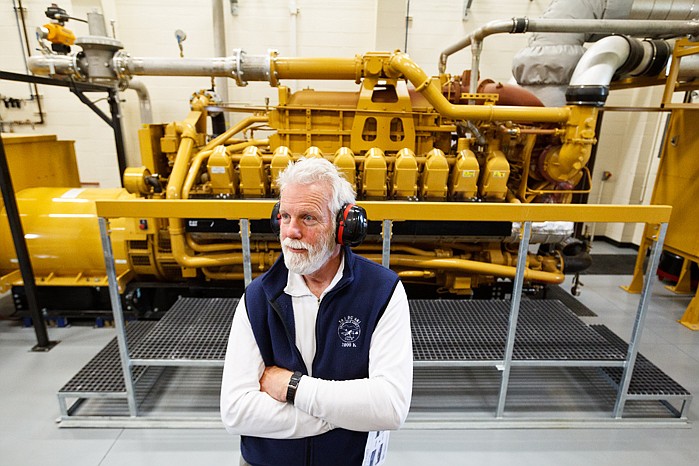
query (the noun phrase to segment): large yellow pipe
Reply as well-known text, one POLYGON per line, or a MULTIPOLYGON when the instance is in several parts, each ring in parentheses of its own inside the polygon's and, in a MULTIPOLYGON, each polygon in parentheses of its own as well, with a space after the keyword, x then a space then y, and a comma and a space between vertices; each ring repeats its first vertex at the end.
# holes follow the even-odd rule
MULTIPOLYGON (((514 278, 516 274, 516 268, 514 267, 468 260, 455 258, 432 258, 428 259, 403 255, 391 255, 390 262, 392 266, 444 270, 453 270, 470 272, 485 275, 492 275, 501 277, 514 278)), ((525 269, 524 274, 524 279, 533 281, 556 284, 563 283, 565 276, 561 273, 548 272, 525 269)), ((366 255, 365 257, 373 261, 381 263, 382 257, 378 255, 366 255)))
POLYGON ((235 143, 228 146, 226 146, 226 151, 229 155, 243 150, 248 147, 253 146, 264 147, 269 145, 269 139, 260 140, 252 139, 247 141, 235 143))
POLYGON ((363 59, 359 55, 353 58, 315 58, 293 57, 276 57, 272 62, 273 70, 270 70, 272 75, 279 79, 322 79, 345 80, 351 79, 359 82, 362 75, 363 59))
POLYGON ((184 125, 184 129, 173 167, 169 177, 166 193, 167 199, 181 199, 183 183, 188 170, 190 159, 196 136, 196 131, 192 125, 184 125))
MULTIPOLYGON (((182 266, 192 268, 215 267, 231 265, 243 265, 243 254, 239 252, 218 254, 211 254, 199 256, 191 256, 186 249, 184 237, 185 232, 182 219, 170 219, 170 224, 169 229, 171 237, 171 245, 172 255, 176 262, 182 266)), ((251 253, 252 263, 263 263, 265 252, 255 252, 251 253)))
POLYGON ((189 197, 189 193, 195 181, 200 169, 203 162, 208 159, 213 152, 212 150, 202 150, 193 158, 183 185, 181 195, 183 199, 187 199, 189 197))
POLYGON ((268 116, 251 116, 242 120, 228 130, 212 140, 203 147, 202 151, 212 150, 215 147, 226 142, 236 134, 244 130, 255 123, 268 122, 268 116))
MULTIPOLYGON (((570 116, 570 108, 554 108, 476 105, 453 105, 442 94, 439 80, 430 78, 407 54, 397 52, 379 58, 386 61, 383 67, 371 70, 379 76, 397 78, 402 76, 408 79, 416 88, 442 116, 458 120, 497 121, 566 122, 570 116)), ((332 79, 343 80, 352 79, 359 82, 362 77, 366 77, 369 60, 376 60, 376 56, 366 55, 353 58, 289 58, 277 57, 272 60, 272 74, 280 79, 332 79)))
POLYGON ((393 53, 388 61, 388 66, 397 73, 405 76, 442 116, 458 120, 495 121, 525 121, 548 122, 566 122, 570 116, 570 109, 566 107, 560 108, 520 107, 481 105, 453 105, 444 97, 438 80, 432 79, 413 61, 404 53, 393 53))

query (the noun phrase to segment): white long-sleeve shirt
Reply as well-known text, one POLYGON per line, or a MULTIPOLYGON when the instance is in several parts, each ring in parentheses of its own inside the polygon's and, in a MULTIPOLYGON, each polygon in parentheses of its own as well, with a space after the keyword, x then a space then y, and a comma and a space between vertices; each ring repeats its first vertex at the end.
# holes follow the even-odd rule
MULTIPOLYGON (((221 414, 224 425, 230 433, 269 438, 299 438, 318 435, 337 427, 358 431, 394 430, 400 427, 405 420, 410 406, 412 387, 412 345, 407 297, 403 285, 399 282, 371 338, 369 357, 369 377, 365 379, 333 381, 316 378, 311 374, 302 377, 297 390, 294 404, 279 402, 260 390, 259 381, 265 366, 250 325, 244 298, 240 300, 232 324, 225 361, 221 391, 221 414)), ((344 267, 342 263, 332 282, 318 299, 310 292, 302 276, 290 272, 285 290, 292 298, 295 322, 296 344, 307 368, 312 369, 315 352, 315 322, 320 303, 325 296, 340 281, 344 267)))

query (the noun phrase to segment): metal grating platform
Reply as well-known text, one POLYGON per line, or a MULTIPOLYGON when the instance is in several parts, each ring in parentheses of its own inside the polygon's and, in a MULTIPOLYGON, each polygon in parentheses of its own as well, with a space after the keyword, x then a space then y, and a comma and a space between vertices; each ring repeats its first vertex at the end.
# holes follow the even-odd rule
POLYGON ((550 285, 546 287, 544 298, 551 300, 560 300, 564 305, 578 316, 583 317, 595 317, 598 315, 595 313, 569 293, 559 285, 550 285))
MULTIPOLYGON (((552 411, 571 419, 595 412, 605 419, 614 404, 628 345, 604 326, 586 324, 563 303, 557 300, 524 300, 520 306, 507 408, 508 419, 546 419, 552 411)), ((159 322, 133 322, 126 324, 135 389, 134 395, 141 419, 160 419, 167 424, 206 421, 218 426, 217 393, 232 318, 239 300, 230 298, 180 298, 159 322), (193 398, 201 396, 215 400, 203 419, 199 401, 193 404, 193 398), (172 411, 184 420, 173 422, 172 411), (204 383, 204 374, 211 374, 204 383)), ((498 368, 504 357, 510 309, 510 301, 446 300, 410 300, 414 357, 416 365, 413 416, 454 413, 475 419, 490 419, 498 401, 502 373, 498 368), (427 386, 419 376, 427 373, 427 386)), ((129 414, 117 342, 116 337, 58 392, 64 426, 84 426, 113 422, 121 426, 131 426, 134 416, 129 414), (70 397, 79 399, 69 410, 65 403, 70 397)), ((682 419, 692 396, 687 391, 639 354, 631 384, 625 417, 644 419, 682 419), (682 407, 677 409, 668 402, 681 400, 682 407), (631 403, 646 403, 640 407, 631 403)))
POLYGON ((130 356, 134 359, 167 360, 224 361, 227 343, 234 312, 239 300, 235 298, 180 298, 155 326, 147 336, 130 347, 130 356))
MULTIPOLYGON (((59 394, 76 393, 84 394, 125 393, 125 386, 118 345, 116 336, 108 344, 59 390, 59 394)), ((139 321, 137 322, 129 322, 126 327, 126 336, 130 345, 135 344, 146 336, 157 323, 152 321, 139 321)), ((134 381, 138 380, 147 368, 135 366, 131 368, 134 381)))
MULTIPOLYGON (((629 395, 640 396, 667 396, 690 397, 690 393, 646 358, 639 353, 636 359, 633 375, 628 390, 629 395)), ((627 343, 624 341, 604 325, 592 325, 591 327, 602 336, 621 351, 626 352, 628 347, 627 343)), ((609 377, 614 384, 618 385, 622 376, 622 368, 608 368, 601 368, 609 377)))
MULTIPOLYGON (((410 300, 414 356, 415 362, 472 361, 496 361, 503 360, 507 334, 510 301, 449 300, 410 300)), ((513 358, 514 361, 535 360, 578 361, 622 361, 625 357, 625 352, 613 345, 583 322, 571 311, 558 300, 521 301, 513 358)))

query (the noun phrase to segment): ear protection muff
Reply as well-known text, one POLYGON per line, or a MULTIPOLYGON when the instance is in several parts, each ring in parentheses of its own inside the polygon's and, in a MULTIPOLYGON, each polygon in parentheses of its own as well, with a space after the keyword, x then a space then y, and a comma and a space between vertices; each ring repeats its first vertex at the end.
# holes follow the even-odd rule
POLYGON ((279 211, 280 209, 280 202, 276 202, 272 210, 270 218, 270 225, 272 230, 275 235, 279 236, 281 228, 281 216, 279 211))
MULTIPOLYGON (((338 213, 336 219, 336 228, 335 237, 338 244, 354 247, 360 245, 366 236, 368 227, 368 221, 365 209, 363 207, 353 204, 345 204, 338 213)), ((270 219, 270 223, 272 230, 276 235, 280 235, 281 225, 281 216, 279 212, 280 206, 278 201, 273 208, 270 219)))
POLYGON ((359 246, 366 236, 368 227, 368 221, 365 209, 363 207, 353 204, 345 204, 338 213, 336 219, 336 242, 342 245, 346 245, 352 247, 359 246))

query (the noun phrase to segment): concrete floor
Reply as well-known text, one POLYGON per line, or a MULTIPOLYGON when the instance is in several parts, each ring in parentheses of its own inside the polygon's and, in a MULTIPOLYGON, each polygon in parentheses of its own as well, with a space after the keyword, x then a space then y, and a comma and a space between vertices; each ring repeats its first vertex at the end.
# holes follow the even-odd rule
MULTIPOLYGON (((14 320, 2 318, 0 325, 0 466, 43 465, 99 466, 119 465, 238 465, 238 437, 227 435, 223 429, 60 429, 55 422, 59 415, 56 392, 115 335, 114 329, 75 327, 49 329, 49 337, 61 342, 47 354, 29 351, 36 341, 33 329, 23 328, 14 320)), ((641 428, 508 429, 431 430, 407 429, 392 433, 387 465, 574 465, 699 465, 696 429, 679 423, 683 427, 641 428)), ((689 301, 689 297, 675 296, 656 283, 641 345, 641 353, 696 396, 699 392, 699 332, 693 332, 677 323, 689 301)), ((580 300, 599 315, 593 321, 606 325, 627 341, 634 318, 638 297, 621 291, 618 287, 629 282, 629 276, 590 275, 583 277, 584 288, 580 300)), ((699 419, 699 402, 695 401, 688 412, 690 420, 699 419)), ((11 306, 9 296, 0 296, 0 308, 11 306)), ((593 252, 605 252, 603 247, 593 252)))

